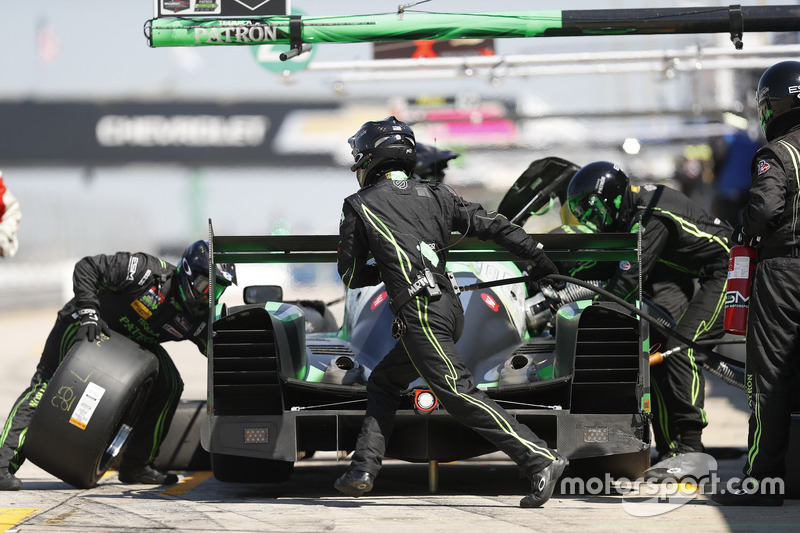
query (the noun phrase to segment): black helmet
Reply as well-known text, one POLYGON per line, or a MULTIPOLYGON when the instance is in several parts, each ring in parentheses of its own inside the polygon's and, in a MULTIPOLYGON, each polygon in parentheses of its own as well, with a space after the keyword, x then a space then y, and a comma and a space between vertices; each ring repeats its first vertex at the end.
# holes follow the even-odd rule
POLYGON ((629 186, 629 180, 625 173, 613 163, 601 161, 588 164, 577 171, 571 179, 567 188, 567 203, 569 209, 579 222, 599 232, 603 232, 613 230, 624 194, 629 186))
MULTIPOLYGON (((185 310, 193 316, 201 316, 208 311, 209 301, 209 247, 207 241, 199 240, 188 246, 182 257, 181 262, 177 269, 180 278, 179 293, 179 298, 185 310)), ((216 277, 215 284, 216 289, 215 299, 221 296, 226 287, 237 282, 236 278, 235 265, 231 264, 215 264, 216 277)))
POLYGON ((800 70, 800 62, 794 61, 784 61, 771 66, 764 72, 759 81, 757 93, 757 103, 761 127, 768 142, 788 132, 794 126, 800 124, 800 70))
POLYGON ((420 179, 438 182, 442 182, 444 178, 444 173, 450 160, 457 158, 461 154, 447 150, 439 150, 437 147, 419 143, 416 148, 416 164, 414 172, 420 179))
POLYGON ((393 115, 380 121, 366 122, 353 137, 349 139, 355 161, 350 170, 356 172, 359 184, 362 188, 371 184, 383 173, 397 170, 401 170, 410 176, 413 171, 416 163, 416 145, 413 130, 405 123, 397 120, 393 115))

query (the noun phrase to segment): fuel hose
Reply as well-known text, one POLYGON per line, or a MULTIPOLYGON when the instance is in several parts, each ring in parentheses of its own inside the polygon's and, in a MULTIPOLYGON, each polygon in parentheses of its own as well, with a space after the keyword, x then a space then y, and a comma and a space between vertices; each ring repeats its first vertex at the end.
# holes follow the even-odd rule
MULTIPOLYGON (((582 287, 600 295, 620 305, 634 314, 647 321, 663 334, 674 338, 681 342, 682 346, 674 348, 663 354, 651 356, 651 364, 658 364, 670 355, 679 351, 686 347, 690 347, 704 354, 709 359, 704 366, 711 374, 730 385, 744 389, 744 372, 739 361, 714 351, 707 345, 740 344, 744 340, 708 340, 694 341, 682 335, 673 329, 665 325, 663 321, 640 310, 634 305, 596 285, 576 278, 559 274, 551 274, 543 280, 562 281, 582 287)), ((531 281, 527 274, 519 277, 509 278, 459 287, 462 292, 509 284, 531 281)))

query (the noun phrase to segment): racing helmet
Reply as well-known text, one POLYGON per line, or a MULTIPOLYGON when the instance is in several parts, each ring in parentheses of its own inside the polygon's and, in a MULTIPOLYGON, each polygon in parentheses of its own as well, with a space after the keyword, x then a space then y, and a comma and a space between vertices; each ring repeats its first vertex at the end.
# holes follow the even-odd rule
POLYGON ((448 165, 449 161, 458 157, 462 154, 447 150, 440 150, 436 147, 422 143, 416 145, 416 163, 414 171, 415 175, 421 179, 436 182, 442 182, 445 176, 444 173, 448 165))
MULTIPOLYGON (((209 278, 209 247, 207 241, 201 240, 189 245, 182 256, 180 264, 177 268, 180 282, 178 288, 179 300, 186 311, 191 315, 197 317, 202 316, 208 311, 209 303, 209 291, 210 287, 209 278)), ((237 283, 235 265, 231 264, 214 264, 213 267, 216 273, 215 300, 219 298, 227 287, 237 283)))
POLYGON ((596 231, 601 232, 612 231, 617 220, 623 197, 629 186, 629 180, 626 174, 615 164, 603 161, 599 161, 587 165, 578 170, 571 179, 567 189, 567 205, 579 224, 583 224, 596 231))
POLYGON ((794 126, 800 124, 800 69, 800 62, 794 61, 784 61, 775 64, 767 69, 760 78, 757 91, 757 103, 761 128, 767 140, 770 141, 786 133, 794 126))
POLYGON ((416 162, 416 144, 413 131, 407 124, 398 120, 393 115, 382 120, 366 122, 348 141, 351 147, 355 162, 349 169, 355 173, 361 188, 371 185, 384 173, 397 170, 401 170, 410 176, 414 170, 416 162))

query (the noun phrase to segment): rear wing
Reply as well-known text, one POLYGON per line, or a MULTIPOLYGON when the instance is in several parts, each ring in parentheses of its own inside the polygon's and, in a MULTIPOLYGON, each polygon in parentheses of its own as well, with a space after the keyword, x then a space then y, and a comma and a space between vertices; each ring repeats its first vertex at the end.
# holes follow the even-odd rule
MULTIPOLYGON (((214 264, 225 263, 315 263, 336 262, 339 235, 227 236, 216 236, 209 220, 209 237, 210 259, 214 264)), ((529 234, 542 245, 551 261, 624 261, 639 262, 639 235, 620 233, 578 234, 529 234)), ((448 250, 448 261, 517 261, 521 259, 495 243, 454 235, 451 241, 453 247, 448 250)))

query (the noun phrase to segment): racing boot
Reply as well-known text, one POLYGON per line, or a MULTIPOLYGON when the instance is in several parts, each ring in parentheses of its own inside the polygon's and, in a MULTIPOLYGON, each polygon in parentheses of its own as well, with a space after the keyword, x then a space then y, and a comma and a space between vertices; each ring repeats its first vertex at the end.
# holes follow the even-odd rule
POLYGON ((761 485, 757 479, 747 477, 744 481, 739 481, 729 488, 724 488, 711 496, 712 501, 724 506, 783 506, 783 495, 778 492, 775 492, 776 486, 761 485))
POLYGON ((372 490, 374 482, 374 477, 371 473, 355 470, 348 470, 336 480, 334 486, 338 491, 346 495, 354 497, 358 497, 372 490))
MULTIPOLYGON (((655 483, 662 483, 669 482, 673 483, 686 482, 699 482, 700 480, 709 476, 711 471, 713 458, 710 458, 707 454, 699 452, 679 452, 662 459, 645 472, 644 477, 644 481, 655 483)), ((715 461, 712 467, 716 467, 715 461)))
POLYGON ((7 467, 2 467, 0 470, 0 490, 20 490, 22 487, 22 482, 11 473, 7 467))
POLYGON ((534 508, 539 507, 549 500, 553 493, 557 483, 567 464, 567 460, 559 454, 553 452, 555 458, 549 465, 533 475, 531 479, 532 493, 522 498, 520 502, 520 507, 527 508, 534 508))
POLYGON ((122 483, 131 484, 168 485, 178 483, 178 476, 174 474, 163 472, 154 468, 151 464, 145 465, 127 465, 123 463, 120 465, 118 477, 122 483))

